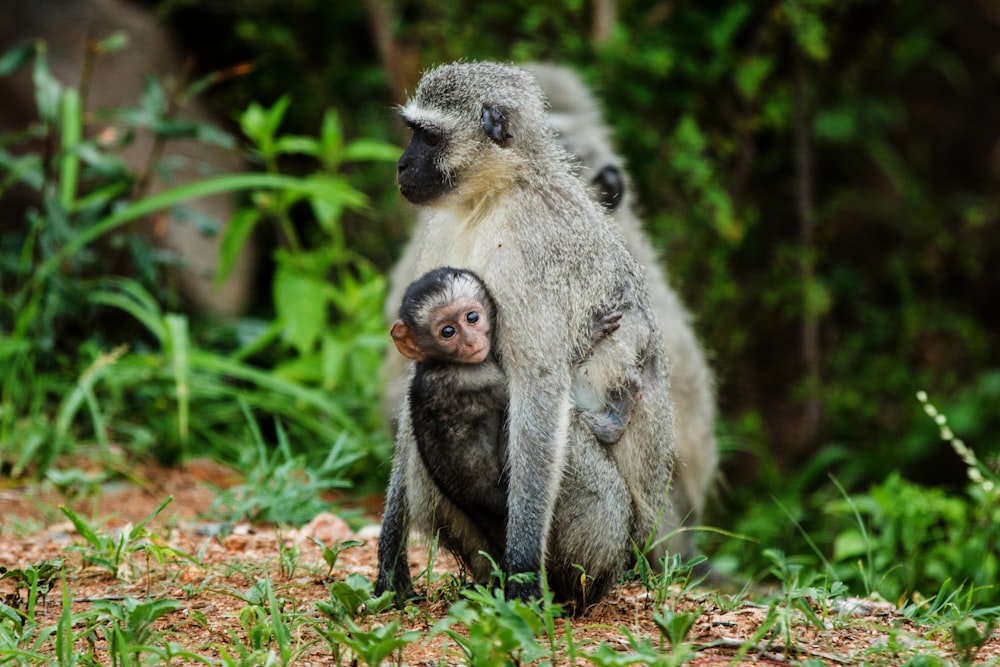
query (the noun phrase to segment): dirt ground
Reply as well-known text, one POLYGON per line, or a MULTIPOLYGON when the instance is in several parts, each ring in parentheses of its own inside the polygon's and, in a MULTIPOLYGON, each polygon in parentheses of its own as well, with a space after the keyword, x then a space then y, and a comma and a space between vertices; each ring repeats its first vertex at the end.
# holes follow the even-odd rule
MULTIPOLYGON (((313 602, 330 598, 325 584, 354 572, 373 580, 376 573, 377 510, 367 509, 371 524, 354 532, 335 515, 322 515, 300 530, 278 530, 265 526, 235 525, 225 537, 204 536, 207 521, 201 517, 212 503, 213 493, 207 482, 223 488, 237 479, 232 471, 210 462, 194 462, 178 468, 143 467, 135 471, 135 482, 106 484, 98 495, 71 503, 75 511, 105 532, 140 521, 170 495, 174 500, 146 527, 162 541, 187 553, 200 554, 197 564, 169 561, 147 565, 142 557, 118 578, 95 567, 83 568, 80 552, 68 548, 82 540, 58 508, 66 499, 43 486, 16 487, 0 480, 0 565, 12 569, 63 557, 75 613, 84 611, 97 600, 152 596, 177 599, 183 606, 157 621, 168 640, 214 658, 212 645, 232 643, 231 635, 244 632, 238 618, 247 603, 232 593, 248 589, 254 573, 271 577, 286 604, 319 617, 313 602), (328 545, 353 538, 364 544, 342 552, 330 579, 313 537, 328 545), (301 550, 296 567, 290 574, 279 566, 279 539, 301 550)), ((860 604, 852 611, 822 614, 826 627, 820 632, 798 614, 787 647, 785 634, 751 647, 740 664, 862 664, 901 664, 910 656, 929 653, 956 659, 948 632, 915 626, 884 604, 860 604)), ((755 634, 767 613, 766 605, 747 602, 727 603, 727 594, 716 590, 700 589, 674 598, 678 612, 703 609, 686 640, 699 649, 688 665, 730 665, 740 645, 755 634)), ((616 651, 629 651, 628 636, 661 637, 652 619, 655 606, 648 591, 637 584, 620 585, 610 597, 571 622, 575 645, 590 651, 601 641, 616 651)), ((444 647, 440 638, 415 642, 404 648, 403 664, 418 665, 462 662, 455 645, 444 647)), ((427 633, 435 621, 447 614, 448 602, 419 602, 422 613, 383 612, 384 620, 397 619, 407 628, 427 633)), ((995 633, 976 657, 976 662, 994 662, 1000 654, 1000 637, 995 633)), ((296 664, 332 664, 329 650, 318 644, 296 664)), ((417 545, 411 551, 411 565, 415 574, 425 567, 428 549, 417 545)), ((41 613, 58 619, 61 594, 52 592, 41 613)), ((433 571, 457 571, 447 558, 438 557, 433 571)), ((15 590, 10 580, 0 580, 0 600, 15 590)))

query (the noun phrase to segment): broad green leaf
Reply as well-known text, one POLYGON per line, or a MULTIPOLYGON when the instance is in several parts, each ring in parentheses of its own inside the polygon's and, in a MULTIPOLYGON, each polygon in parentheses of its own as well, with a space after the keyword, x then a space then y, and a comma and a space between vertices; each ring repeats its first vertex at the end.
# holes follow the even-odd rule
POLYGON ((314 156, 319 155, 319 148, 315 139, 306 136, 292 135, 284 135, 274 143, 276 154, 300 154, 314 156))
POLYGON ((368 160, 393 162, 397 161, 403 152, 402 148, 390 143, 372 139, 359 139, 349 143, 343 150, 342 161, 364 161, 368 160))
POLYGON ((129 45, 129 37, 127 33, 123 31, 119 31, 114 33, 107 37, 97 42, 95 50, 99 53, 106 53, 123 50, 129 45))
POLYGON ((853 108, 839 107, 822 109, 817 113, 813 123, 814 131, 817 138, 838 142, 847 142, 855 138, 858 132, 856 116, 853 108))
POLYGON ((859 531, 851 529, 842 532, 837 535, 834 542, 833 560, 838 562, 856 558, 865 555, 867 551, 866 546, 865 538, 859 531))
POLYGON ((264 135, 265 120, 264 109, 259 103, 252 102, 241 115, 239 122, 242 132, 255 143, 260 144, 264 135))
POLYGON ((828 313, 832 304, 832 298, 829 290, 826 285, 817 279, 813 279, 805 286, 806 292, 805 304, 811 314, 820 315, 824 315, 828 313))
POLYGON ((323 281, 298 273, 292 266, 282 265, 277 270, 274 282, 274 296, 275 306, 279 319, 285 324, 283 339, 297 350, 300 355, 305 355, 310 352, 326 325, 327 302, 325 296, 325 286, 323 281))
POLYGON ((333 110, 328 110, 324 115, 319 136, 320 154, 325 166, 332 169, 336 167, 342 159, 340 154, 343 144, 343 136, 338 114, 333 110))
POLYGON ((772 70, 774 62, 771 57, 754 56, 749 58, 735 70, 735 78, 736 84, 741 93, 746 99, 751 100, 756 98, 765 80, 772 70))
POLYGON ((287 95, 280 98, 265 114, 265 124, 263 128, 269 138, 273 139, 276 135, 291 102, 291 98, 287 95))

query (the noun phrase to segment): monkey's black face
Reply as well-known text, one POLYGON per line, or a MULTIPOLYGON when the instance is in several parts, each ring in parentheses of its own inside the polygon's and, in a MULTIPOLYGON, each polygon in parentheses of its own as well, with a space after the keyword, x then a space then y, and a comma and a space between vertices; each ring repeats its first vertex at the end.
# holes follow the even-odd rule
POLYGON ((607 209, 611 211, 615 210, 620 204, 623 198, 625 187, 625 183, 620 170, 616 167, 612 165, 607 165, 599 171, 592 181, 597 189, 600 203, 607 209))
POLYGON ((397 183, 403 196, 410 202, 418 205, 432 201, 446 192, 453 185, 437 168, 435 159, 447 144, 447 139, 439 129, 412 125, 413 135, 410 143, 399 160, 397 166, 397 183))

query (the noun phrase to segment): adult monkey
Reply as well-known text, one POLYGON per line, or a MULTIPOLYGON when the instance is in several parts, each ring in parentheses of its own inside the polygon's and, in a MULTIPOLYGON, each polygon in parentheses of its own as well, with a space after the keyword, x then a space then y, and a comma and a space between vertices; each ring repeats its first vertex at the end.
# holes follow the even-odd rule
MULTIPOLYGON (((489 62, 445 65, 425 74, 402 114, 414 137, 399 162, 397 180, 406 199, 429 208, 417 269, 421 272, 444 264, 473 270, 490 286, 497 305, 497 354, 510 382, 508 523, 504 553, 491 553, 507 574, 534 573, 535 579, 508 582, 508 597, 538 597, 543 564, 555 596, 584 606, 601 598, 631 561, 635 548, 671 529, 665 505, 674 452, 673 418, 666 364, 657 323, 648 305, 643 269, 629 253, 612 222, 587 192, 553 135, 544 111, 544 98, 533 76, 521 69, 489 62), (587 363, 591 395, 603 396, 626 380, 629 368, 642 368, 642 391, 622 440, 610 447, 601 446, 574 413, 570 394, 574 357, 589 342, 593 313, 615 299, 622 299, 622 317, 612 345, 598 346, 587 363)), ((451 511, 415 453, 408 403, 403 401, 380 541, 377 591, 412 592, 406 549, 409 524, 430 533, 443 524, 445 541, 468 547, 475 542, 474 527, 462 526, 460 512, 442 524, 438 519, 451 511)), ((482 558, 470 568, 478 580, 489 577, 489 562, 482 558)))
MULTIPOLYGON (((702 514, 707 496, 715 480, 718 462, 718 449, 714 431, 716 411, 713 376, 704 352, 695 335, 690 314, 669 284, 659 259, 635 212, 623 161, 614 151, 609 130, 603 122, 597 101, 576 74, 569 68, 552 64, 532 63, 523 66, 536 77, 548 101, 548 118, 558 133, 558 140, 578 161, 582 177, 589 183, 592 195, 609 210, 620 229, 627 247, 645 269, 651 306, 661 327, 664 347, 671 369, 671 393, 676 412, 677 462, 670 494, 670 510, 674 527, 695 524, 702 514)), ((427 213, 422 210, 416 221, 413 236, 391 274, 385 316, 390 325, 396 317, 396 309, 408 284, 418 276, 417 264, 427 213)), ((390 424, 394 421, 407 386, 405 360, 391 348, 384 362, 383 409, 390 424)), ((690 557, 697 554, 689 533, 679 533, 669 540, 670 549, 690 557)))

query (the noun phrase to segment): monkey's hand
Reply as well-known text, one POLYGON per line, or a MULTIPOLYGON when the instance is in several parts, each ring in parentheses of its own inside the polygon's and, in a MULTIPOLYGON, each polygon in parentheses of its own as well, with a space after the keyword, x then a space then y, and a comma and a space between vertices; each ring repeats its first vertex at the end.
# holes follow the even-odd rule
POLYGON ((621 310, 600 313, 595 316, 591 334, 591 341, 592 345, 596 345, 601 340, 618 330, 621 326, 620 321, 623 315, 621 310))
POLYGON ((641 394, 641 376, 637 369, 629 369, 624 385, 610 389, 606 398, 606 409, 601 412, 586 410, 579 410, 578 414, 582 422, 591 430, 598 442, 606 446, 615 444, 622 438, 630 418, 635 402, 641 394))

